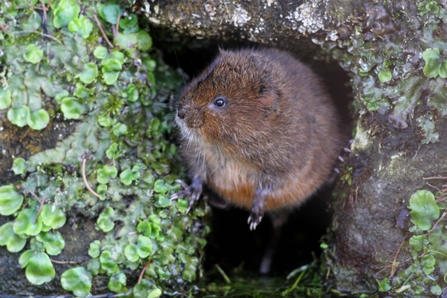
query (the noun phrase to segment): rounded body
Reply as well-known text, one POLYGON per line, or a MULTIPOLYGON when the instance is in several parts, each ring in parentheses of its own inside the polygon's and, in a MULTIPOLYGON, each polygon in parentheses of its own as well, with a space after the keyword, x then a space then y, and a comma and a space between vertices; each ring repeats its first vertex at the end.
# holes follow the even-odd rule
POLYGON ((319 79, 309 68, 286 52, 274 49, 252 50, 247 49, 236 51, 221 51, 213 63, 185 87, 177 104, 177 112, 176 121, 180 130, 181 153, 191 178, 201 180, 228 202, 246 209, 252 209, 254 196, 259 196, 261 191, 266 201, 261 210, 267 211, 289 206, 297 206, 316 191, 329 177, 341 148, 341 134, 338 116, 330 98, 323 87, 319 79))

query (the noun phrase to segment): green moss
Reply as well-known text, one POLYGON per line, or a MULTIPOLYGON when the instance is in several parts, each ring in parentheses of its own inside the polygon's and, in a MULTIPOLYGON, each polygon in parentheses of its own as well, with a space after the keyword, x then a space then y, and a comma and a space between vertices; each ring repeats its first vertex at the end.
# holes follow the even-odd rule
POLYGON ((202 275, 201 263, 206 234, 209 230, 201 221, 205 214, 205 205, 199 204, 185 215, 186 200, 171 202, 168 197, 181 188, 175 181, 183 176, 176 158, 177 151, 170 134, 173 122, 168 107, 168 100, 181 83, 179 75, 163 63, 156 53, 149 53, 153 41, 147 31, 142 31, 132 17, 121 26, 120 41, 134 40, 121 49, 119 40, 113 50, 108 49, 96 24, 90 29, 91 21, 99 8, 102 26, 109 38, 113 35, 109 23, 119 15, 128 14, 129 8, 124 5, 102 6, 95 1, 84 1, 54 0, 47 14, 48 38, 43 39, 40 16, 32 8, 11 10, 2 1, 0 9, 10 11, 12 17, 3 19, 8 32, 23 32, 3 35, 0 64, 4 66, 0 79, 8 88, 0 92, 0 108, 4 109, 12 123, 30 130, 52 130, 56 119, 65 125, 74 125, 74 132, 55 146, 14 164, 15 171, 22 176, 20 187, 9 185, 0 187, 0 211, 3 216, 11 215, 13 223, 8 223, 0 228, 9 235, 8 239, 0 237, 0 244, 15 252, 21 251, 27 242, 32 244, 31 249, 22 253, 21 264, 29 281, 37 285, 51 281, 57 273, 62 275, 61 286, 79 296, 87 296, 95 283, 96 275, 109 275, 109 290, 119 293, 156 297, 167 291, 178 289, 192 291, 196 278, 202 275), (52 264, 47 254, 58 255, 66 249, 72 235, 64 235, 61 231, 68 218, 75 218, 78 212, 93 219, 99 230, 90 248, 85 247, 92 259, 63 273, 57 264, 52 264), (147 263, 141 282, 137 287, 134 282, 147 263), (26 25, 34 31, 24 30, 17 27, 26 25), (88 189, 97 190, 98 195, 88 189))

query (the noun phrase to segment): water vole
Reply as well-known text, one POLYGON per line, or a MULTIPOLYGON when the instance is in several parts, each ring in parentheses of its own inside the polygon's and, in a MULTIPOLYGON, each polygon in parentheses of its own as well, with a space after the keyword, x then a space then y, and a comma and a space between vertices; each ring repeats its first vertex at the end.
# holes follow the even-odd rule
POLYGON ((170 198, 188 197, 191 205, 201 196, 204 183, 228 202, 251 211, 248 221, 251 229, 255 229, 266 212, 297 206, 314 193, 329 178, 340 150, 342 137, 336 110, 318 77, 306 66, 286 52, 274 49, 249 50, 245 49, 236 51, 221 51, 211 65, 185 87, 177 104, 176 122, 180 131, 181 154, 193 183, 170 198))

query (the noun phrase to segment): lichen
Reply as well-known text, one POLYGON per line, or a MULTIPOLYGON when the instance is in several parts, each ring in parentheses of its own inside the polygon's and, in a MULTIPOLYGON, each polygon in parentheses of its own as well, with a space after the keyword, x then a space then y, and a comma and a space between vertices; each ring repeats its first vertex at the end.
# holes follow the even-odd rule
MULTIPOLYGON (((0 96, 1 117, 8 115, 9 122, 3 135, 17 131, 34 136, 36 130, 51 132, 59 126, 69 126, 68 135, 56 136, 59 140, 56 146, 37 153, 15 152, 14 173, 21 176, 0 188, 0 214, 10 219, 0 229, 8 231, 9 239, 0 239, 0 245, 5 245, 9 251, 21 253, 20 263, 29 282, 38 285, 49 282, 58 274, 62 280, 55 283, 79 296, 86 296, 95 288, 95 279, 101 275, 109 278, 108 289, 113 292, 144 296, 157 297, 166 292, 192 290, 196 278, 202 274, 201 263, 206 234, 209 229, 201 220, 206 213, 205 204, 198 204, 186 215, 187 200, 170 201, 169 196, 181 188, 175 181, 183 175, 177 160, 177 149, 172 140, 172 120, 169 101, 180 84, 180 76, 163 62, 152 48, 152 39, 133 19, 131 7, 90 1, 61 0, 52 2, 43 15, 35 12, 42 9, 40 1, 33 1, 29 7, 23 7, 13 2, 0 2, 0 39, 3 44, 0 57, 2 89, 0 96), (89 251, 90 261, 81 262, 63 274, 61 268, 70 269, 52 261, 47 255, 64 256, 64 250, 73 251, 73 247, 66 247, 66 243, 82 246, 87 254, 89 235, 77 235, 81 223, 74 224, 75 232, 67 234, 61 233, 66 222, 65 217, 73 223, 80 214, 95 221, 97 230, 89 251), (11 205, 9 198, 22 198, 11 205), (31 246, 23 253, 25 242, 31 246), (104 41, 108 38, 112 40, 110 46, 104 41), (63 240, 80 239, 76 243, 63 240)), ((63 293, 62 289, 54 288, 49 294, 63 293)), ((2 284, 3 293, 10 287, 2 284)), ((7 135, 11 141, 19 136, 7 135)))

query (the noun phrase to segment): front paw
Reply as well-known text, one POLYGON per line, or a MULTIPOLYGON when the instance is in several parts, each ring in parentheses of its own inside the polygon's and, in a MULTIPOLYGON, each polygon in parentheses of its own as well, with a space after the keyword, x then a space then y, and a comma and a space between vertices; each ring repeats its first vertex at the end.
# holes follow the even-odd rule
POLYGON ((186 211, 187 214, 194 203, 196 201, 199 199, 202 192, 202 184, 195 181, 194 180, 192 184, 188 186, 187 184, 180 180, 176 180, 183 188, 183 190, 181 190, 173 194, 170 198, 171 200, 175 200, 181 198, 187 198, 189 202, 188 208, 186 211))
POLYGON ((263 217, 263 215, 264 214, 255 212, 252 210, 247 222, 248 222, 249 226, 250 226, 250 230, 255 230, 257 226, 261 221, 263 217))

